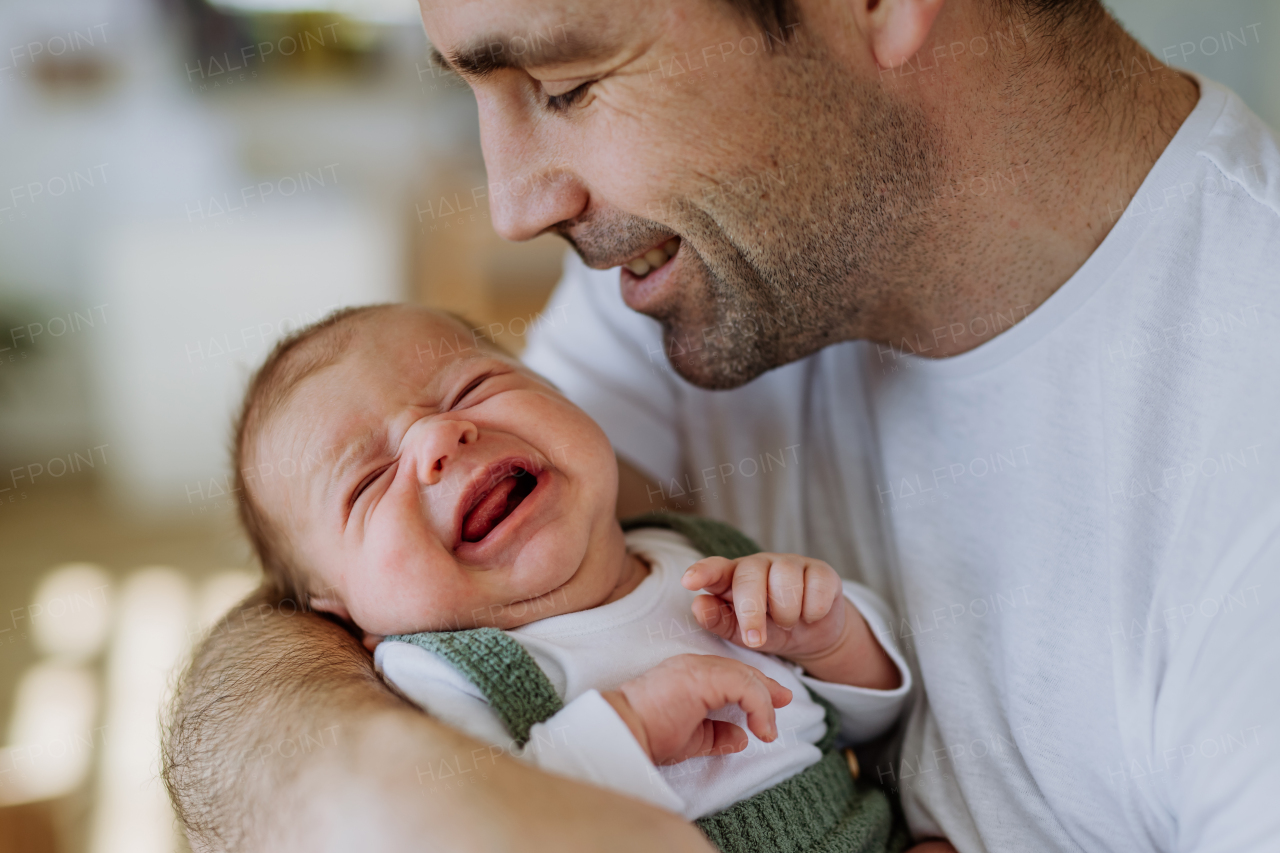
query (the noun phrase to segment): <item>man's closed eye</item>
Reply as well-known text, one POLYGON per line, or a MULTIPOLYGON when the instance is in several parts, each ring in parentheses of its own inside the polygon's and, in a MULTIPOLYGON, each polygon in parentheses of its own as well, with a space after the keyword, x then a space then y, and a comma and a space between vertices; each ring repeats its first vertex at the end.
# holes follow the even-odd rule
POLYGON ((564 112, 582 99, 587 93, 589 89, 596 81, 588 81, 566 92, 547 96, 546 107, 553 112, 564 112))

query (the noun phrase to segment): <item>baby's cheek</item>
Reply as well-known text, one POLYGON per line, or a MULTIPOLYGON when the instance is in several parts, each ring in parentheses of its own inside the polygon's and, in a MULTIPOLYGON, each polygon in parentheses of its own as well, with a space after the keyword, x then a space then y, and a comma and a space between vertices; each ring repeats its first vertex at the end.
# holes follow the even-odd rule
POLYGON ((450 567, 457 566, 438 543, 426 541, 384 530, 386 535, 366 553, 363 563, 364 582, 357 576, 353 580, 367 613, 384 629, 378 633, 397 633, 427 630, 437 630, 456 625, 459 618, 453 613, 459 593, 450 567))
POLYGON ((553 397, 541 396, 530 408, 528 422, 539 430, 538 443, 546 445, 543 450, 557 467, 573 467, 577 465, 596 465, 603 459, 613 459, 613 449, 607 437, 599 425, 584 412, 566 400, 553 397))

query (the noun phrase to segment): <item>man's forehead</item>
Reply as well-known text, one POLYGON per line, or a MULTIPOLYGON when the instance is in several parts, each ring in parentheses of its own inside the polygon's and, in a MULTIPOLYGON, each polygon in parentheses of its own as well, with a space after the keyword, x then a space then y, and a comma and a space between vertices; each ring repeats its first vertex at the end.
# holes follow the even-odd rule
POLYGON ((459 2, 422 2, 424 25, 436 48, 436 58, 465 76, 481 77, 503 68, 533 68, 595 59, 615 51, 625 30, 621 20, 628 16, 615 6, 582 2, 534 4, 517 0, 463 0, 459 2))

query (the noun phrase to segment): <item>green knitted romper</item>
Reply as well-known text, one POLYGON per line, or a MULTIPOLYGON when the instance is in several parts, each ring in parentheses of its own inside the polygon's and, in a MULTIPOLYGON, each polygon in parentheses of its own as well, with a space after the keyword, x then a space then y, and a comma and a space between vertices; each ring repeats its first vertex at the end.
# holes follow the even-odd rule
MULTIPOLYGON (((838 711, 811 691, 811 696, 826 709, 827 732, 817 744, 824 756, 814 765, 772 787, 715 814, 699 819, 696 824, 723 853, 898 853, 909 841, 900 820, 895 820, 887 796, 873 784, 853 779, 844 756, 833 747, 839 728, 838 711)), ((547 677, 518 642, 499 629, 483 628, 453 632, 435 632, 393 636, 386 639, 412 643, 438 655, 462 673, 481 691, 514 738, 522 746, 528 739, 532 726, 553 716, 564 706, 547 677)), ((623 521, 624 530, 651 527, 667 528, 684 535, 702 554, 737 558, 761 551, 758 545, 733 527, 713 520, 671 513, 651 513, 623 521)))

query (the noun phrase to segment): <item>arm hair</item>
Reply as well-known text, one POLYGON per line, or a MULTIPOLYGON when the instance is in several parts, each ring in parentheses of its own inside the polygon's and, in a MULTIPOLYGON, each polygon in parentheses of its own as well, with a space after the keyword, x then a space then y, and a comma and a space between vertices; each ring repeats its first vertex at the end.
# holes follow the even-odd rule
POLYGON ((373 848, 382 851, 558 851, 712 851, 704 836, 679 816, 605 790, 543 772, 505 754, 493 758, 488 747, 432 720, 381 682, 361 644, 341 626, 261 590, 233 610, 197 648, 162 726, 162 776, 194 851, 342 851, 373 848), (424 768, 439 767, 441 761, 478 767, 466 784, 444 785, 423 782, 424 768))

